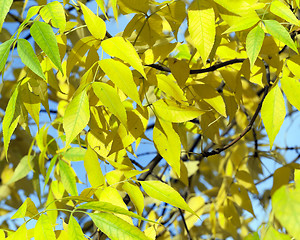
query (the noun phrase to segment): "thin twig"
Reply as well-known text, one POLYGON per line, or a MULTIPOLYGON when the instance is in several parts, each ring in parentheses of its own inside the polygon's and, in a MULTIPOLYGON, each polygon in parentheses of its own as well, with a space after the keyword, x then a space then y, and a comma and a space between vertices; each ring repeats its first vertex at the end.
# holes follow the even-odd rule
POLYGON ((180 215, 182 219, 184 226, 185 229, 187 233, 188 240, 192 240, 192 237, 191 236, 185 220, 182 210, 179 208, 178 209, 180 213, 180 215))

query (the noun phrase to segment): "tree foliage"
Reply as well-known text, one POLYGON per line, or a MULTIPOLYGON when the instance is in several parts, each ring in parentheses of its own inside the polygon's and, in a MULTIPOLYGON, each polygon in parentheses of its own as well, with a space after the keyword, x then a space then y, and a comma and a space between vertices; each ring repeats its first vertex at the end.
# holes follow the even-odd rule
POLYGON ((300 108, 300 94, 299 19, 300 0, 207 0, 179 0, 157 1, 143 0, 49 1, 43 0, 25 1, 0 0, 0 63, 1 79, 0 117, 1 121, 0 164, 1 180, 0 193, 2 221, 0 239, 143 239, 265 239, 299 239, 300 194, 299 147, 280 146, 275 140, 284 121, 290 121, 300 108), (295 158, 285 157, 285 151, 294 152, 295 158), (270 160, 276 164, 276 168, 268 172, 270 160), (274 180, 264 188, 258 188, 269 179, 274 180), (256 220, 265 213, 264 221, 256 220))

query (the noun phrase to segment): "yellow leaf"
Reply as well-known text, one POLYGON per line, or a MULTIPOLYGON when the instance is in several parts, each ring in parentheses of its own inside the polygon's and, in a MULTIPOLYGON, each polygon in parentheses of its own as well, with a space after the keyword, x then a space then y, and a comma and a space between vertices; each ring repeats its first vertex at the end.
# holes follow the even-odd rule
POLYGON ((198 51, 202 59, 204 65, 206 65, 206 62, 214 44, 216 32, 215 25, 215 14, 212 5, 207 1, 196 0, 192 5, 188 11, 188 29, 194 46, 198 51))
POLYGON ((54 240, 56 239, 53 228, 51 224, 48 216, 44 214, 41 214, 38 221, 37 221, 34 232, 34 239, 37 240, 54 240))
POLYGON ((151 197, 156 199, 170 204, 174 206, 182 209, 192 213, 192 214, 197 215, 188 205, 181 196, 178 192, 168 185, 162 182, 158 181, 140 181, 140 183, 147 194, 151 197))
POLYGON ((92 187, 97 188, 104 185, 105 183, 105 179, 102 173, 102 172, 98 158, 97 154, 89 147, 88 146, 84 159, 84 165, 87 175, 87 176, 92 187))
POLYGON ((72 214, 69 219, 68 228, 67 233, 68 231, 69 239, 76 240, 85 240, 84 234, 81 227, 75 218, 74 218, 72 214))
POLYGON ((136 13, 142 13, 146 14, 149 8, 149 0, 118 0, 118 4, 120 8, 123 13, 123 14, 136 13))
POLYGON ((82 9, 84 15, 85 21, 90 32, 94 37, 101 40, 105 37, 106 33, 106 27, 105 23, 101 18, 97 16, 87 7, 82 3, 80 2, 78 2, 80 5, 82 9))
POLYGON ((255 216, 253 209, 252 204, 247 191, 243 186, 238 185, 235 183, 233 184, 231 184, 230 191, 232 195, 232 199, 237 205, 251 213, 255 216))
POLYGON ((49 3, 41 9, 40 14, 44 21, 48 23, 51 21, 51 24, 55 27, 60 29, 60 33, 63 33, 65 29, 66 25, 66 21, 64 8, 63 8, 62 4, 57 1, 54 1, 49 3))
POLYGON ((87 94, 85 90, 84 90, 74 97, 68 105, 65 112, 63 119, 63 127, 65 131, 66 135, 66 146, 68 146, 73 140, 87 125, 89 121, 90 117, 89 103, 87 94))
POLYGON ((181 123, 179 122, 185 122, 193 119, 196 118, 205 113, 204 111, 200 110, 195 107, 192 106, 180 105, 173 101, 161 99, 153 103, 154 109, 157 116, 161 119, 165 121, 181 123))
POLYGON ((292 58, 287 59, 287 65, 290 71, 298 78, 300 77, 300 57, 299 55, 295 55, 291 57, 292 58))
POLYGON ((104 51, 108 54, 113 57, 116 57, 128 63, 134 68, 141 73, 144 78, 147 78, 142 65, 141 60, 138 55, 131 43, 129 41, 122 37, 115 37, 104 40, 101 44, 101 45, 104 51))
POLYGON ((298 79, 292 78, 285 76, 284 75, 280 81, 281 82, 281 86, 289 102, 300 111, 300 97, 299 99, 300 93, 300 83, 298 79))
POLYGON ((185 83, 189 76, 190 70, 189 66, 187 62, 183 60, 177 60, 173 58, 171 58, 167 61, 169 62, 170 69, 179 86, 182 87, 186 84, 185 83))
POLYGON ((93 85, 93 89, 96 95, 103 104, 104 106, 108 108, 110 112, 116 116, 125 127, 127 127, 127 116, 125 108, 121 101, 119 96, 116 90, 112 87, 106 83, 98 82, 94 82, 93 85))
POLYGON ((153 131, 153 140, 156 148, 160 154, 168 163, 179 177, 180 177, 180 163, 181 145, 180 138, 174 129, 171 122, 167 122, 163 120, 158 120, 157 118, 153 131))
POLYGON ((30 217, 30 218, 34 217, 34 219, 38 220, 38 211, 35 205, 31 199, 29 198, 27 198, 23 204, 20 207, 17 211, 11 218, 11 219, 20 218, 30 217))
POLYGON ((258 194, 258 192, 253 180, 250 174, 247 172, 243 170, 237 172, 235 177, 236 177, 238 183, 243 186, 250 191, 255 194, 258 194))
MULTIPOLYGON (((106 187, 101 193, 99 200, 101 201, 110 203, 116 206, 118 206, 126 210, 128 210, 127 207, 119 193, 115 188, 111 187, 106 187)), ((117 214, 115 215, 121 218, 125 221, 133 225, 132 220, 130 217, 122 214, 117 214)))
POLYGON ((193 88, 197 95, 206 102, 210 105, 219 113, 223 116, 226 117, 226 108, 225 103, 221 95, 211 86, 207 84, 196 84, 198 85, 193 85, 193 88))
POLYGON ((277 135, 284 120, 286 113, 285 105, 283 97, 280 89, 277 84, 275 87, 273 87, 266 97, 263 103, 261 111, 261 115, 270 141, 270 149, 272 148, 276 135, 277 135))
POLYGON ((124 183, 122 187, 127 194, 129 195, 130 199, 133 203, 135 207, 138 214, 142 216, 142 215, 144 208, 144 197, 139 187, 135 185, 130 183, 131 182, 124 182, 124 183))
POLYGON ((274 1, 272 1, 270 7, 270 12, 271 12, 276 15, 283 19, 284 19, 288 22, 295 25, 299 26, 299 21, 297 18, 287 5, 280 1, 276 0, 274 1))
MULTIPOLYGON (((188 202, 189 207, 199 216, 200 216, 203 214, 205 205, 205 201, 201 196, 197 196, 195 197, 191 197, 188 202)), ((185 215, 186 223, 189 230, 190 230, 199 219, 197 216, 189 212, 186 212, 185 215)))
POLYGON ((133 76, 131 71, 126 65, 121 62, 117 61, 113 59, 103 59, 105 60, 98 61, 98 63, 101 68, 107 75, 114 84, 119 88, 129 97, 141 106, 142 106, 137 89, 137 87, 133 79, 133 76))
POLYGON ((288 185, 289 181, 290 181, 290 177, 292 172, 291 173, 291 168, 287 167, 282 167, 275 170, 273 177, 273 185, 271 191, 271 195, 273 195, 277 189, 284 185, 288 185))
POLYGON ((187 101, 186 97, 185 97, 183 92, 178 85, 175 80, 173 76, 171 75, 165 76, 167 75, 161 74, 159 74, 155 77, 157 77, 157 84, 158 88, 164 92, 178 101, 181 102, 187 101))

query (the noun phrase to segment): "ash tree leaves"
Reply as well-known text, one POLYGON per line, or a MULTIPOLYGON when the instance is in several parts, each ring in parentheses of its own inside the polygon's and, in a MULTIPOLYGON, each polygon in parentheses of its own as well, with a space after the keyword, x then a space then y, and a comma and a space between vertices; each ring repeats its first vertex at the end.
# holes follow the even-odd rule
MULTIPOLYGON (((174 238, 183 239, 193 238, 244 239, 299 237, 297 212, 299 172, 298 158, 293 162, 281 152, 285 149, 275 139, 284 120, 300 110, 300 58, 298 54, 299 1, 225 0, 163 1, 133 0, 49 1, 43 5, 37 0, 32 4, 0 0, 0 27, 5 20, 0 37, 0 68, 2 80, 0 86, 0 162, 0 201, 6 206, 0 209, 1 217, 11 209, 16 210, 13 218, 35 219, 32 230, 28 225, 16 222, 17 232, 9 232, 9 219, 0 224, 0 238, 19 239, 25 236, 29 239, 79 239, 94 238, 99 233, 111 239, 171 239, 172 229, 178 230, 174 238), (254 235, 248 230, 252 220, 245 212, 258 216, 256 204, 250 196, 259 197, 258 203, 265 210, 271 196, 273 217, 269 218, 271 228, 263 222, 254 235), (274 160, 280 167, 269 174, 264 169, 266 158, 274 160), (273 177, 273 183, 268 192, 256 186, 273 177), (111 27, 128 13, 131 19, 126 26, 119 21, 119 29, 111 27), (6 22, 20 21, 14 35, 6 22), (23 65, 10 64, 17 53, 23 65), (278 221, 291 236, 279 232, 278 221), (291 172, 295 172, 295 188, 290 180, 291 172), (25 197, 38 196, 41 202, 25 197), (94 226, 95 233, 86 226, 94 226), (40 178, 44 185, 41 193, 40 178)), ((297 152, 300 146, 288 150, 297 152)))

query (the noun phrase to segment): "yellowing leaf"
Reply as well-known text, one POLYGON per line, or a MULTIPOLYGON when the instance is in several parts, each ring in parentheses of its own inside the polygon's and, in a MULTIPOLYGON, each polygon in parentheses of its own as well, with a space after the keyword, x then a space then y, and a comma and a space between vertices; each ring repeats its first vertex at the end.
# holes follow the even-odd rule
POLYGON ((101 40, 105 37, 106 31, 106 26, 104 21, 99 17, 94 14, 90 9, 80 2, 78 2, 80 5, 82 9, 84 15, 85 21, 90 32, 94 37, 101 40))
MULTIPOLYGON (((281 233, 276 230, 270 225, 269 225, 262 239, 265 240, 272 240, 276 239, 285 240, 289 240, 292 238, 289 235, 281 233)), ((252 240, 247 238, 246 240, 252 240)), ((258 237, 257 239, 259 240, 260 238, 258 237)), ((256 240, 255 238, 254 240, 256 240)))
POLYGON ((297 53, 298 53, 297 47, 296 46, 289 33, 288 32, 278 21, 274 20, 263 20, 263 21, 268 32, 272 36, 280 41, 285 44, 297 53))
POLYGON ((1 5, 0 12, 0 31, 1 33, 3 23, 10 8, 13 2, 13 0, 0 0, 0 7, 1 5))
POLYGON ((300 76, 300 57, 299 55, 295 55, 291 57, 286 61, 288 67, 292 74, 294 74, 298 79, 300 76))
POLYGON ((287 5, 280 1, 276 0, 274 1, 272 1, 270 7, 270 11, 274 14, 280 17, 290 23, 295 25, 299 26, 299 21, 297 18, 290 9, 287 5))
POLYGON ((204 113, 206 113, 194 107, 190 106, 181 105, 177 104, 174 101, 161 99, 153 103, 154 108, 155 112, 160 119, 171 122, 185 122, 193 119, 198 117, 204 113))
POLYGON ((72 214, 69 219, 68 227, 67 231, 68 231, 69 238, 73 240, 85 240, 84 234, 81 227, 72 214))
POLYGON ((186 101, 186 97, 184 95, 183 91, 182 91, 172 75, 169 75, 167 76, 163 74, 158 74, 157 77, 157 84, 158 88, 167 94, 175 99, 180 102, 182 101, 182 102, 186 101))
POLYGON ((197 215, 187 204, 178 192, 168 185, 162 182, 158 181, 140 181, 140 183, 147 194, 151 197, 167 203, 174 206, 192 213, 193 214, 197 215))
POLYGON ((6 108, 5 113, 2 124, 4 148, 6 156, 7 156, 7 152, 11 137, 18 124, 18 123, 20 116, 20 102, 18 101, 18 97, 19 91, 17 86, 9 100, 8 104, 6 108))
POLYGON ((141 230, 118 217, 112 214, 102 212, 104 213, 90 213, 88 214, 92 219, 95 225, 102 231, 112 240, 118 240, 122 239, 131 240, 149 240, 144 234, 141 230))
POLYGON ((108 18, 106 14, 106 11, 105 4, 104 0, 96 0, 97 4, 100 8, 106 18, 107 20, 108 18))
POLYGON ((104 40, 101 44, 101 45, 104 51, 108 54, 113 57, 116 57, 131 65, 134 68, 141 73, 144 78, 147 78, 142 65, 141 60, 138 55, 131 43, 129 41, 122 37, 115 37, 104 40))
POLYGON ((87 175, 87 176, 92 187, 97 188, 104 185, 105 183, 105 179, 102 173, 102 172, 98 158, 97 154, 89 147, 88 146, 84 159, 84 165, 87 175))
POLYGON ((37 21, 35 21, 31 27, 30 29, 30 33, 34 39, 35 41, 50 59, 55 66, 63 73, 62 67, 61 64, 61 60, 58 47, 56 38, 51 27, 51 26, 46 23, 37 21))
POLYGON ((281 82, 281 86, 289 102, 300 111, 300 97, 299 99, 300 93, 300 83, 298 79, 292 78, 285 76, 283 76, 280 82, 281 82))
POLYGON ((144 208, 144 197, 138 186, 135 185, 128 182, 124 182, 124 183, 122 186, 122 187, 126 192, 129 195, 130 199, 133 203, 135 207, 138 214, 142 216, 142 215, 144 208))
POLYGON ((31 165, 33 160, 33 156, 31 156, 25 155, 20 161, 17 166, 12 177, 11 178, 7 183, 8 184, 14 183, 15 182, 27 176, 27 175, 32 169, 32 165, 31 165))
POLYGON ((72 147, 62 154, 63 158, 68 161, 83 161, 87 150, 85 148, 79 147, 72 147))
POLYGON ((0 45, 0 72, 2 71, 4 66, 5 66, 10 50, 10 48, 14 41, 14 39, 9 39, 11 40, 8 40, 4 42, 0 45))
POLYGON ((284 120, 286 113, 285 105, 283 97, 280 89, 277 84, 275 87, 273 87, 266 97, 263 103, 261 111, 261 115, 270 141, 270 149, 272 148, 276 135, 277 135, 284 120))
POLYGON ((290 188, 287 186, 283 186, 277 190, 272 196, 272 203, 273 211, 276 217, 276 219, 278 219, 280 223, 288 232, 290 234, 296 239, 300 238, 300 228, 297 226, 300 220, 300 193, 299 189, 294 189, 290 188))
POLYGON ((29 198, 27 198, 17 211, 11 218, 11 219, 22 218, 28 217, 32 218, 33 217, 37 220, 39 216, 38 215, 38 211, 35 205, 31 199, 29 198))
POLYGON ((59 166, 61 181, 62 182, 64 187, 68 193, 69 193, 73 196, 77 196, 78 194, 77 190, 76 183, 75 175, 72 169, 68 164, 61 160, 59 162, 59 166))
POLYGON ((221 95, 211 86, 207 84, 196 84, 198 85, 193 85, 193 88, 197 95, 206 102, 210 105, 219 113, 223 116, 226 117, 226 108, 225 103, 221 95))
POLYGON ((49 3, 41 9, 40 14, 44 21, 48 23, 51 21, 51 25, 52 23, 53 27, 58 28, 60 29, 60 33, 63 33, 65 29, 66 25, 66 21, 65 12, 63 7, 62 4, 57 1, 54 1, 49 3))
POLYGON ((116 90, 112 87, 106 83, 98 82, 94 82, 93 85, 93 89, 96 95, 103 104, 104 106, 108 108, 110 112, 116 116, 125 127, 127 127, 127 116, 125 108, 121 101, 119 96, 116 90))
POLYGON ((144 13, 146 14, 149 8, 149 0, 118 0, 118 5, 119 5, 121 10, 124 14, 135 13, 144 13))
POLYGON ((163 120, 158 120, 157 118, 153 131, 153 139, 155 146, 159 153, 168 163, 179 177, 180 177, 180 168, 181 164, 180 163, 181 145, 180 138, 179 136, 174 129, 171 122, 167 122, 163 120))
POLYGON ((66 135, 66 146, 68 146, 79 133, 86 127, 88 123, 90 118, 89 103, 87 94, 85 90, 84 90, 74 97, 68 105, 65 112, 63 120, 63 127, 65 131, 66 135))
POLYGON ((50 220, 48 216, 44 214, 41 214, 38 220, 34 229, 34 239, 37 240, 54 240, 56 239, 53 228, 50 222, 50 220))
POLYGON ((246 40, 246 48, 247 54, 249 58, 250 62, 250 68, 251 70, 254 65, 256 60, 262 46, 265 34, 263 30, 260 26, 257 26, 251 30, 248 34, 246 40))
POLYGON ((188 11, 188 29, 194 46, 198 51, 202 59, 204 65, 206 65, 206 62, 214 44, 216 32, 215 27, 215 14, 212 5, 208 1, 204 1, 197 0, 193 4, 188 11))
POLYGON ((271 195, 273 195, 276 190, 280 188, 280 187, 284 185, 288 185, 288 184, 290 180, 291 172, 291 168, 287 167, 281 167, 277 169, 276 170, 273 175, 273 185, 271 191, 271 195))
POLYGON ((110 213, 121 214, 139 219, 140 220, 149 221, 155 223, 155 221, 148 220, 139 215, 125 209, 119 206, 114 205, 108 202, 98 201, 93 201, 95 202, 90 202, 83 204, 78 207, 78 209, 88 209, 93 210, 106 212, 110 213))
POLYGON ((187 62, 183 60, 169 59, 169 61, 170 69, 179 86, 182 87, 184 86, 186 81, 188 78, 190 73, 190 69, 188 64, 187 62))
POLYGON ((117 61, 113 59, 105 59, 98 62, 98 63, 101 68, 107 75, 114 84, 119 88, 129 97, 141 106, 142 106, 137 89, 137 87, 133 79, 132 73, 130 69, 124 64, 121 62, 117 61))

